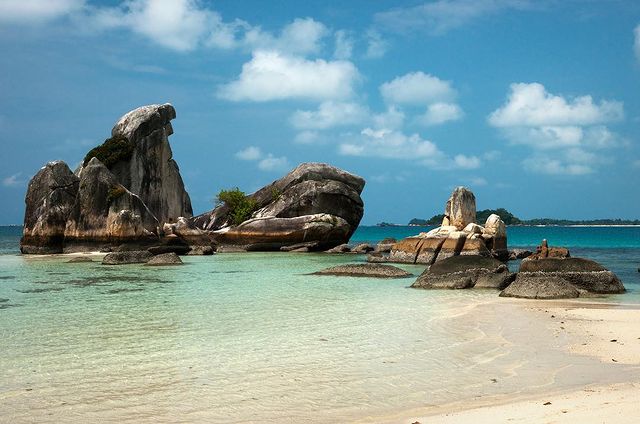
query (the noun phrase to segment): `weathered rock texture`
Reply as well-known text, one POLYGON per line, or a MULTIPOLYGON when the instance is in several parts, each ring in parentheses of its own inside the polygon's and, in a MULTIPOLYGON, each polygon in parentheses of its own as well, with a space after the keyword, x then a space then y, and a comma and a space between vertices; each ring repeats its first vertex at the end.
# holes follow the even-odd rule
POLYGON ((161 254, 154 256, 146 262, 145 266, 168 266, 183 265, 183 263, 179 256, 175 253, 171 252, 172 253, 167 253, 161 254))
POLYGON ((476 255, 464 255, 451 257, 433 264, 418 277, 411 287, 427 289, 452 289, 485 288, 503 289, 515 279, 515 274, 510 273, 503 263, 493 258, 476 255))
POLYGON ((346 264, 332 267, 313 273, 313 275, 322 275, 345 276, 360 277, 383 278, 405 278, 413 275, 395 266, 378 264, 346 264))
POLYGON ((78 190, 79 180, 64 162, 60 161, 48 162, 32 179, 29 183, 25 200, 26 205, 24 223, 23 236, 21 240, 21 252, 27 254, 61 253, 63 249, 64 233, 68 217, 73 208, 78 190))
MULTIPOLYGON (((447 202, 442 226, 425 233, 403 239, 392 246, 388 258, 389 262, 431 264, 452 257, 462 255, 469 255, 492 256, 502 260, 508 259, 506 226, 498 215, 493 214, 488 217, 484 227, 475 223, 475 197, 471 191, 463 187, 457 187, 447 202)), ((379 257, 372 257, 372 261, 380 261, 379 257)))
MULTIPOLYGON (((22 253, 54 253, 113 247, 127 242, 143 249, 157 242, 162 235, 161 225, 166 222, 178 222, 181 216, 188 217, 192 215, 191 205, 169 145, 168 137, 172 132, 170 120, 175 118, 175 111, 170 104, 145 106, 129 112, 118 121, 112 131, 112 137, 88 153, 81 167, 73 174, 64 162, 52 162, 43 167, 31 181, 27 192, 24 230, 21 246, 22 253)), ((210 244, 209 236, 203 236, 193 227, 190 232, 183 228, 180 233, 185 244, 195 240, 204 245, 210 244)))
POLYGON ((129 159, 120 161, 109 168, 123 186, 132 192, 137 194, 161 223, 176 222, 179 217, 191 217, 193 213, 190 199, 184 187, 177 163, 173 159, 168 137, 174 133, 170 121, 176 117, 175 109, 169 104, 144 106, 131 111, 119 119, 111 131, 112 137, 123 137, 133 143, 133 151, 129 159))
POLYGON ((121 252, 115 252, 109 253, 103 258, 102 265, 117 265, 128 264, 145 263, 149 261, 153 256, 150 252, 146 251, 125 251, 121 252))
POLYGON ((588 259, 567 257, 563 258, 547 257, 539 258, 532 256, 522 261, 516 281, 502 292, 500 296, 545 299, 590 296, 596 294, 602 294, 623 293, 626 289, 616 275, 599 264, 588 259))
POLYGON ((227 205, 222 205, 209 212, 194 218, 193 222, 198 229, 211 231, 216 243, 241 246, 249 250, 278 250, 283 247, 301 243, 318 242, 308 250, 324 250, 347 242, 357 227, 362 217, 364 205, 360 196, 366 182, 362 178, 326 164, 318 163, 303 163, 282 178, 249 195, 256 207, 250 219, 237 226, 233 226, 227 205))

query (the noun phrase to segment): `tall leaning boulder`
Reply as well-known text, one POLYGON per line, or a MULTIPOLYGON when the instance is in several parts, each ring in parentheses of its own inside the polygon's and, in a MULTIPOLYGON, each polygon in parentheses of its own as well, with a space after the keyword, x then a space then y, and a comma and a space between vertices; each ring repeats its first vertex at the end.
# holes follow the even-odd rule
POLYGON ((104 164, 94 157, 83 168, 79 183, 79 189, 71 212, 68 218, 64 232, 65 240, 65 251, 71 251, 82 250, 103 244, 113 244, 142 241, 145 237, 154 238, 154 233, 158 232, 158 220, 139 197, 125 188, 107 168, 104 164))
POLYGON ((169 103, 143 106, 133 110, 121 117, 113 127, 110 138, 87 154, 84 162, 85 166, 93 157, 97 157, 113 174, 119 183, 142 200, 160 223, 172 223, 177 221, 178 217, 191 217, 193 213, 190 198, 185 189, 177 164, 174 159, 168 138, 174 132, 170 121, 177 116, 174 107, 169 103))
POLYGON ((459 231, 464 229, 469 224, 476 222, 476 201, 474 193, 465 187, 461 186, 455 188, 446 204, 442 226, 454 226, 459 231))
POLYGON ((67 219, 70 214, 74 204, 79 185, 79 180, 73 173, 64 161, 55 161, 48 163, 33 177, 29 183, 25 200, 26 205, 24 223, 23 236, 21 242, 21 252, 27 254, 38 254, 59 253, 63 252, 63 239, 67 219))

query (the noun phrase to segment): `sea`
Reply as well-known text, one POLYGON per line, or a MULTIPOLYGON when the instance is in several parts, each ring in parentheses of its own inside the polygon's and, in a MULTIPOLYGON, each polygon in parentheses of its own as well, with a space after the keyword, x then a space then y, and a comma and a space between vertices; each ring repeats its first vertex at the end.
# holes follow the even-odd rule
MULTIPOLYGON (((527 343, 514 343, 513 337, 549 339, 530 317, 491 290, 429 291, 408 288, 425 266, 398 265, 415 276, 396 280, 309 275, 324 268, 342 263, 365 262, 362 255, 271 253, 235 253, 184 257, 185 266, 153 268, 140 265, 102 266, 98 254, 87 255, 93 262, 67 263, 71 256, 23 256, 18 252, 22 227, 0 227, 0 423, 74 423, 97 422, 140 423, 290 423, 393 422, 402 412, 487 396, 511 395, 535 388, 556 387, 563 373, 573 385, 586 384, 581 368, 590 360, 565 357, 556 346, 534 354, 526 349, 527 343), (522 323, 512 335, 505 321, 522 323)), ((568 246, 572 255, 596 260, 617 274, 628 290, 625 294, 587 300, 612 304, 640 304, 640 227, 508 227, 509 246, 534 250, 543 238, 552 246, 568 246)), ((398 239, 431 229, 427 227, 361 227, 353 235, 351 243, 374 242, 390 237, 398 239)), ((611 373, 587 378, 613 378, 611 373)), ((509 265, 517 270, 517 260, 509 265)))

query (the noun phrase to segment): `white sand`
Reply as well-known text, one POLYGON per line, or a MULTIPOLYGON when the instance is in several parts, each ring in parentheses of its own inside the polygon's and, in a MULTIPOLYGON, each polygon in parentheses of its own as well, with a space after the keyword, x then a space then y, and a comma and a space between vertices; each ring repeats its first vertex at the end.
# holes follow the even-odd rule
POLYGON ((640 423, 640 322, 640 310, 637 305, 624 305, 577 302, 545 302, 512 300, 523 308, 523 312, 532 312, 546 323, 551 337, 566 337, 569 341, 565 348, 567 355, 577 355, 597 358, 589 370, 596 376, 613 366, 628 373, 627 381, 607 384, 598 383, 598 378, 594 376, 593 383, 568 389, 552 385, 541 391, 528 393, 524 392, 512 398, 505 396, 428 408, 420 414, 399 418, 394 422, 411 423, 499 423, 506 422, 529 423, 640 423))

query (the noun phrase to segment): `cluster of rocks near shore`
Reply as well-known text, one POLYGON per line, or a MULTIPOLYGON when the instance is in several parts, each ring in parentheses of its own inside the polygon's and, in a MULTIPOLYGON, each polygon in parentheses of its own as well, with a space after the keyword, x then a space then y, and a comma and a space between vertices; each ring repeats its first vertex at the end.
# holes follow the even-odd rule
POLYGON ((75 172, 63 161, 49 162, 30 180, 25 200, 26 205, 21 251, 26 254, 44 254, 94 251, 111 252, 103 260, 104 264, 143 263, 149 265, 180 265, 179 255, 205 255, 220 251, 275 251, 367 254, 368 264, 345 265, 318 273, 322 275, 362 275, 389 278, 405 278, 409 275, 395 266, 378 264, 384 262, 427 265, 426 269, 411 286, 426 289, 446 288, 450 289, 491 288, 502 290, 501 296, 536 298, 565 298, 624 292, 624 287, 615 275, 593 261, 570 257, 567 249, 550 247, 544 242, 536 251, 508 251, 506 226, 498 215, 492 214, 481 226, 476 221, 476 198, 469 189, 457 186, 446 203, 441 227, 400 240, 386 239, 374 246, 363 243, 352 247, 346 244, 358 226, 365 210, 361 195, 366 182, 361 177, 323 163, 302 163, 287 175, 245 197, 254 207, 241 223, 237 223, 228 205, 222 204, 208 212, 195 216, 169 142, 176 111, 171 104, 145 106, 132 110, 117 121, 104 143, 89 151, 75 172), (519 273, 510 273, 504 261, 523 258, 519 273))
POLYGON ((88 153, 75 173, 62 161, 48 162, 30 181, 25 200, 26 206, 21 251, 26 254, 44 254, 92 251, 147 251, 154 255, 169 253, 184 254, 211 254, 217 251, 286 250, 311 251, 326 250, 347 242, 359 224, 365 208, 360 195, 366 182, 362 178, 329 165, 320 163, 303 163, 282 178, 247 196, 255 207, 250 216, 238 225, 234 223, 228 206, 223 204, 208 212, 194 217, 190 199, 169 145, 169 136, 174 133, 171 122, 177 115, 171 104, 141 106, 124 115, 115 124, 108 139, 88 153))

